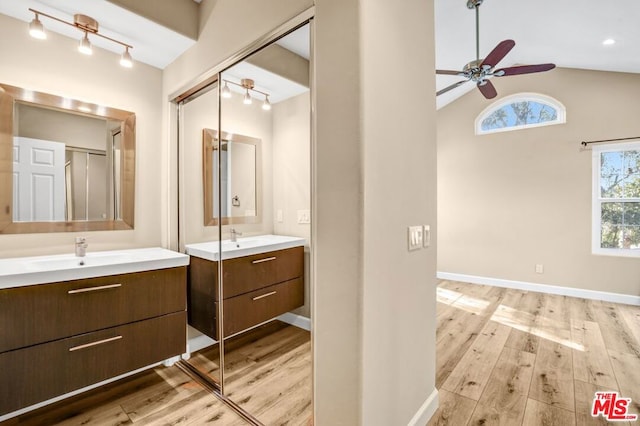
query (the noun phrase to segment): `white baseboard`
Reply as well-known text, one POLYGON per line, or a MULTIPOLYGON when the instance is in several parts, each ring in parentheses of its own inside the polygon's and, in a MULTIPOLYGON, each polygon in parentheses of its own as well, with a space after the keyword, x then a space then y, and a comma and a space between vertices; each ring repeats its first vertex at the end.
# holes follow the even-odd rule
POLYGON ((309 318, 289 312, 285 313, 276 318, 281 321, 297 327, 305 330, 310 331, 311 329, 311 322, 309 318))
POLYGON ((515 289, 553 294, 618 303, 631 305, 640 306, 640 296, 631 295, 584 289, 526 282, 486 277, 445 272, 437 272, 437 279, 457 281, 515 289))
POLYGON ((427 424, 438 408, 439 402, 438 393, 437 389, 434 389, 430 396, 426 399, 419 409, 413 417, 409 422, 407 426, 423 426, 427 424))

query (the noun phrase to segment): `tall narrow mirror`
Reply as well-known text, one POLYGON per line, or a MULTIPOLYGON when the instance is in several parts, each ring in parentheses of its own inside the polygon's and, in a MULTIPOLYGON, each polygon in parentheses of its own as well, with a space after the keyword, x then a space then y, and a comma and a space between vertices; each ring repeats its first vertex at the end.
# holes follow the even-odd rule
MULTIPOLYGON (((217 332, 217 322, 220 317, 218 299, 218 263, 215 257, 219 246, 219 228, 211 226, 205 227, 202 206, 204 202, 204 190, 205 162, 203 148, 203 139, 207 142, 206 152, 211 154, 220 150, 219 138, 215 137, 218 132, 219 112, 217 89, 217 82, 213 81, 204 87, 196 91, 179 103, 179 128, 180 160, 179 165, 181 180, 179 191, 180 195, 182 220, 181 233, 186 246, 186 253, 191 255, 188 276, 188 351, 190 355, 189 364, 201 374, 207 377, 218 386, 222 385, 220 351, 217 332), (206 244, 205 250, 193 251, 192 246, 206 244)), ((207 173, 212 181, 213 171, 207 173)))
POLYGON ((310 29, 307 23, 191 89, 177 98, 179 117, 180 233, 185 252, 191 256, 188 279, 189 353, 188 367, 259 424, 309 424, 312 420, 312 375, 310 318, 311 200, 311 150, 310 29))
MULTIPOLYGON (((264 424, 308 424, 312 416, 311 380, 312 376, 309 296, 310 224, 310 103, 309 28, 307 24, 221 73, 221 129, 227 133, 258 141, 262 152, 262 164, 260 178, 263 195, 263 213, 258 224, 237 223, 235 214, 230 215, 229 225, 223 226, 222 264, 223 276, 224 387, 225 395, 264 424)), ((253 167, 247 165, 222 177, 231 176, 232 182, 222 182, 224 187, 234 188, 230 194, 219 193, 221 205, 237 205, 239 217, 253 217, 252 210, 251 197, 237 195, 253 193, 251 184, 253 167)))

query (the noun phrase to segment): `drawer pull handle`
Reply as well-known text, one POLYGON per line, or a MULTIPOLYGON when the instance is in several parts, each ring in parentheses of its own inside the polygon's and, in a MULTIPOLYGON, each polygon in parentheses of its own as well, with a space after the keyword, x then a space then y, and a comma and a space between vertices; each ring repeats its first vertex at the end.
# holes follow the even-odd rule
POLYGON ((253 297, 252 300, 254 301, 271 296, 277 293, 277 291, 273 291, 259 296, 253 297))
POLYGON ((115 284, 100 286, 86 288, 70 290, 69 289, 68 294, 76 294, 90 292, 104 290, 116 288, 120 287, 123 285, 118 283, 119 284, 115 284))
POLYGON ((76 351, 95 346, 122 339, 122 335, 118 335, 118 336, 113 337, 94 342, 81 345, 70 348, 69 351, 70 352, 76 351))
POLYGON ((256 264, 271 261, 276 260, 276 259, 275 255, 274 257, 270 257, 257 260, 252 261, 252 264, 256 264))

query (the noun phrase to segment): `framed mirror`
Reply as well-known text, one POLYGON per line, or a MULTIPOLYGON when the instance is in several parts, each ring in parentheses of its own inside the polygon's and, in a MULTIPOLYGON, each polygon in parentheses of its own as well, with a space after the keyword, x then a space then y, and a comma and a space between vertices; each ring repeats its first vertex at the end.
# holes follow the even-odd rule
POLYGON ((133 229, 134 224, 135 154, 135 113, 3 84, 0 84, 0 193, 0 233, 29 233, 133 229))
POLYGON ((262 186, 261 178, 262 174, 262 154, 260 139, 242 135, 222 132, 221 144, 217 143, 217 130, 204 128, 203 133, 203 172, 204 204, 204 226, 218 225, 218 200, 220 200, 222 216, 221 225, 234 224, 259 223, 261 214, 262 186), (220 168, 221 181, 218 186, 218 164, 220 168))

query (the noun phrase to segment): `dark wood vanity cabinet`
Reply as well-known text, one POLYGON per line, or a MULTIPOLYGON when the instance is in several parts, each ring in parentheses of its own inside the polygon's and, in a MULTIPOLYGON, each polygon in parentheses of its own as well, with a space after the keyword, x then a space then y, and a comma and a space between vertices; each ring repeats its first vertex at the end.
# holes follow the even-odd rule
POLYGON ((178 267, 143 272, 5 289, 0 290, 0 320, 2 337, 0 343, 0 415, 14 411, 170 358, 184 353, 186 348, 186 267, 178 267))
MULTIPOLYGON (((253 255, 223 260, 224 335, 228 336, 274 318, 279 315, 300 307, 304 304, 304 248, 302 246, 253 255)), ((218 262, 191 256, 189 268, 188 291, 188 320, 190 325, 213 339, 218 340, 219 333, 216 322, 216 314, 220 298, 218 292, 218 262)))

